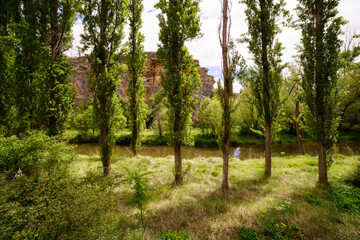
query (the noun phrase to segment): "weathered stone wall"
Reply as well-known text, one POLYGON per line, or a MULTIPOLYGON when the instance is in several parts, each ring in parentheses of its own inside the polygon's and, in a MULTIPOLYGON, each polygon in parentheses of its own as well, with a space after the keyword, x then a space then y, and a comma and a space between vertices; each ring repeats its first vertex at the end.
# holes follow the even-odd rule
MULTIPOLYGON (((91 94, 88 92, 87 81, 90 71, 90 67, 86 57, 79 57, 75 58, 69 58, 69 61, 73 67, 72 72, 72 76, 70 80, 73 84, 76 91, 76 103, 85 101, 91 97, 91 94)), ((146 90, 145 94, 145 98, 147 99, 162 89, 160 82, 161 74, 164 70, 156 56, 156 52, 147 52, 148 57, 146 64, 146 68, 143 74, 143 83, 146 90)), ((205 97, 210 96, 211 91, 213 90, 213 86, 215 82, 214 77, 208 74, 208 69, 203 67, 199 68, 199 73, 201 76, 202 84, 198 92, 199 98, 200 103, 205 97)), ((117 95, 122 95, 120 96, 126 97, 127 83, 128 85, 129 79, 127 73, 124 73, 121 78, 121 83, 117 91, 117 95)), ((195 61, 199 64, 197 60, 195 61)))

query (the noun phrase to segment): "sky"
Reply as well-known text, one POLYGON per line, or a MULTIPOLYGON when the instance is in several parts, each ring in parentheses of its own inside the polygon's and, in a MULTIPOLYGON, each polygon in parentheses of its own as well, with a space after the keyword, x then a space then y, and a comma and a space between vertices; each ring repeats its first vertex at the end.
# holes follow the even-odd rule
MULTIPOLYGON (((202 0, 200 4, 201 14, 201 27, 202 37, 186 43, 186 45, 194 58, 199 60, 201 67, 208 67, 210 75, 214 75, 215 79, 221 78, 221 50, 219 42, 218 31, 219 20, 221 6, 219 0, 202 0)), ((160 11, 155 9, 154 4, 159 0, 143 0, 144 10, 142 18, 143 22, 142 32, 145 37, 144 47, 146 51, 156 51, 159 43, 158 38, 159 29, 157 15, 160 11)), ((301 35, 300 31, 284 27, 282 32, 278 37, 279 41, 282 42, 284 48, 282 59, 285 62, 293 62, 293 56, 297 54, 295 47, 299 43, 301 35)), ((360 0, 341 0, 338 9, 340 15, 344 17, 348 22, 349 27, 358 29, 358 33, 360 33, 360 0)), ((242 33, 246 33, 248 28, 245 19, 245 5, 238 3, 238 0, 232 0, 232 13, 231 38, 238 39, 242 33)), ((70 56, 78 56, 78 52, 77 47, 81 46, 80 39, 80 34, 83 33, 82 19, 78 18, 74 26, 73 31, 74 39, 72 48, 66 54, 70 56)), ((237 46, 239 53, 243 55, 246 60, 248 65, 252 64, 252 57, 247 48, 247 43, 242 44, 238 43, 237 46)), ((296 13, 293 9, 297 6, 297 0, 287 0, 285 8, 293 14, 296 20, 296 13)), ((234 91, 238 93, 241 87, 237 82, 234 86, 234 91)), ((126 26, 126 33, 128 33, 128 26, 126 26)), ((127 40, 126 36, 123 43, 127 40)))

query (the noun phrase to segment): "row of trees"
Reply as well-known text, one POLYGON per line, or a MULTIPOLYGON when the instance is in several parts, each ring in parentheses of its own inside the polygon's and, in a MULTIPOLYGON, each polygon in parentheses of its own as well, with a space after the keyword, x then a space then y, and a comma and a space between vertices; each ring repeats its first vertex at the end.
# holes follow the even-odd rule
MULTIPOLYGON (((141 0, 90 0, 86 1, 66 0, 49 1, 10 0, 1 2, 0 50, 1 66, 0 123, 8 135, 31 129, 42 129, 53 135, 60 133, 71 109, 73 98, 69 81, 70 67, 64 54, 71 41, 71 31, 77 11, 82 18, 85 32, 82 36, 83 51, 90 50, 88 57, 91 67, 88 87, 93 94, 93 116, 99 121, 101 152, 104 174, 111 174, 111 159, 114 142, 114 128, 116 116, 120 114, 116 93, 122 73, 127 69, 130 79, 128 89, 129 111, 128 117, 132 133, 131 148, 136 155, 141 143, 141 132, 144 127, 147 109, 144 99, 144 88, 141 77, 145 67, 146 58, 143 45, 144 37, 140 32, 143 7, 141 0), (126 51, 120 50, 124 36, 124 26, 129 19, 130 33, 126 51), (125 58, 127 67, 118 63, 125 58)), ((247 69, 244 59, 236 52, 230 33, 231 16, 231 0, 222 0, 221 17, 219 28, 219 39, 222 50, 223 84, 219 84, 218 94, 222 115, 222 127, 217 132, 223 155, 223 190, 228 189, 228 173, 230 138, 232 126, 231 117, 238 107, 233 95, 233 82, 239 79, 252 96, 253 104, 263 121, 265 140, 265 173, 271 176, 271 143, 274 127, 285 101, 281 96, 284 79, 282 72, 286 65, 281 62, 281 43, 275 38, 281 31, 280 21, 287 25, 291 22, 289 12, 284 9, 285 0, 241 0, 246 6, 247 34, 243 35, 240 42, 247 43, 256 65, 247 69)), ((304 116, 305 122, 315 135, 319 146, 319 182, 327 182, 327 154, 335 142, 339 117, 336 99, 338 95, 336 88, 342 59, 354 59, 355 54, 352 50, 341 59, 339 33, 343 20, 337 14, 338 0, 300 0, 297 10, 299 19, 295 25, 302 31, 300 54, 301 69, 296 74, 297 88, 308 110, 304 116)), ((158 56, 165 70, 162 80, 164 103, 167 108, 168 127, 175 154, 175 184, 182 184, 182 168, 181 147, 188 139, 192 113, 197 102, 196 94, 201 84, 198 68, 184 43, 200 36, 199 0, 159 0, 155 7, 161 11, 158 16, 160 29, 158 56)))
POLYGON ((49 135, 57 135, 62 129, 70 111, 73 100, 69 79, 71 72, 71 67, 64 54, 72 40, 71 29, 74 23, 76 10, 78 3, 74 0, 63 1, 59 0, 54 1, 46 0, 40 1, 16 0, 2 0, 0 6, 0 37, 0 57, 1 61, 0 70, 0 102, 0 123, 7 134, 20 133, 30 129, 41 129, 47 131, 49 135))
MULTIPOLYGON (((340 27, 344 22, 342 18, 337 16, 337 8, 339 1, 335 0, 300 0, 297 9, 299 20, 294 24, 302 31, 301 46, 299 47, 301 68, 300 84, 306 106, 309 110, 306 119, 306 123, 313 131, 318 143, 319 182, 323 183, 327 182, 327 169, 328 165, 327 156, 336 140, 338 123, 339 123, 337 97, 338 97, 337 82, 341 65, 340 51, 341 43, 339 36, 341 32, 340 27)), ((255 66, 249 70, 245 85, 251 90, 257 110, 264 120, 265 140, 265 173, 271 176, 271 150, 272 128, 282 106, 280 92, 283 81, 282 70, 286 67, 281 62, 281 43, 276 39, 276 35, 282 31, 278 22, 290 23, 291 19, 288 11, 284 10, 285 0, 274 1, 258 0, 244 0, 240 2, 247 6, 245 12, 248 25, 248 31, 240 41, 248 43, 248 49, 252 53, 255 66)), ((239 57, 230 57, 228 53, 230 47, 228 22, 229 18, 229 0, 223 0, 222 23, 219 28, 222 32, 220 43, 222 48, 224 88, 221 95, 223 114, 223 128, 221 141, 223 150, 223 189, 228 189, 228 157, 231 108, 230 104, 233 74, 230 62, 235 58, 239 64, 239 57)))

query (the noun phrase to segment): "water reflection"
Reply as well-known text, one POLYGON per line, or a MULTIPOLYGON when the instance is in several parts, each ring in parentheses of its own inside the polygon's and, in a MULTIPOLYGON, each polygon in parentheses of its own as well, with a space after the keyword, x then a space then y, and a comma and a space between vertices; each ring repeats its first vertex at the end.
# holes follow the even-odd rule
MULTIPOLYGON (((221 157, 222 155, 218 147, 214 147, 183 147, 182 152, 182 157, 189 159, 203 157, 221 157)), ((290 156, 299 155, 299 148, 297 143, 284 143, 280 144, 272 144, 272 156, 290 156)), ((243 160, 264 157, 264 145, 262 144, 240 146, 241 153, 239 158, 243 160)), ((173 147, 163 146, 148 147, 144 146, 140 148, 139 154, 144 156, 157 157, 166 157, 173 154, 173 147)), ((355 154, 359 154, 360 150, 360 143, 347 141, 348 142, 340 142, 336 144, 337 150, 339 154, 348 155, 355 154)), ((80 144, 75 149, 77 153, 86 155, 95 153, 100 151, 100 147, 95 144, 80 144)), ((129 147, 121 146, 115 146, 114 152, 115 156, 131 156, 131 151, 129 147)), ((317 143, 311 142, 309 143, 304 143, 304 147, 307 154, 315 156, 317 153, 317 143)), ((232 154, 237 147, 233 147, 230 151, 232 154)))

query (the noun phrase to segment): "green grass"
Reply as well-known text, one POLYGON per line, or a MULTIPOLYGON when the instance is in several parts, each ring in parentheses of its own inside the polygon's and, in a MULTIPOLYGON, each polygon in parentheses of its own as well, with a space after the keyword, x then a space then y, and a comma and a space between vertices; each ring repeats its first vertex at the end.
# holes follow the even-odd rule
MULTIPOLYGON (((360 216, 357 199, 360 190, 345 180, 351 179, 359 162, 359 158, 355 156, 348 157, 336 156, 333 164, 329 171, 329 187, 317 185, 317 171, 316 158, 308 156, 286 157, 273 158, 273 174, 271 178, 264 176, 264 159, 257 159, 242 161, 235 159, 231 159, 229 172, 230 182, 230 190, 225 194, 220 190, 222 175, 222 158, 201 158, 188 160, 184 158, 183 165, 186 172, 183 185, 173 187, 173 158, 153 158, 140 156, 119 158, 112 164, 113 172, 120 175, 126 175, 125 168, 134 169, 138 168, 154 173, 148 176, 153 198, 149 205, 142 235, 144 239, 155 239, 161 232, 174 231, 186 231, 193 239, 239 239, 239 231, 250 236, 254 233, 265 239, 273 239, 275 235, 285 240, 287 236, 308 239, 360 239, 360 216)), ((128 228, 136 228, 136 218, 132 218, 138 212, 126 206, 125 201, 131 193, 130 187, 124 183, 114 189, 114 195, 118 200, 118 213, 109 213, 127 221, 117 231, 124 231, 128 228)), ((79 161, 74 162, 71 166, 72 173, 78 177, 85 177, 89 171, 101 173, 101 164, 98 156, 80 156, 79 161)))

